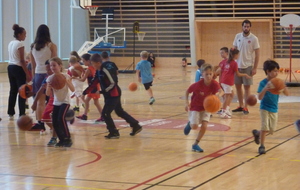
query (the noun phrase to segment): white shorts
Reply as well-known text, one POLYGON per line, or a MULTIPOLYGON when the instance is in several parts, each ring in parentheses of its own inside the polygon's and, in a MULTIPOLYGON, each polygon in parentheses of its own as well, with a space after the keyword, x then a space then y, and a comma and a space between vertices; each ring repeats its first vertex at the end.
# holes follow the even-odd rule
POLYGON ((73 84, 75 89, 74 93, 76 97, 78 97, 82 96, 83 91, 83 87, 85 83, 76 79, 72 79, 72 84, 73 84))
POLYGON ((228 85, 223 83, 221 83, 221 85, 225 94, 231 94, 233 91, 233 86, 228 85))
POLYGON ((189 111, 189 120, 191 125, 195 124, 199 125, 202 121, 206 121, 209 122, 211 113, 204 111, 199 112, 197 111, 189 111))
POLYGON ((278 118, 278 113, 269 112, 269 111, 261 109, 260 111, 261 121, 261 130, 264 131, 269 131, 270 134, 274 134, 272 133, 276 130, 278 118))

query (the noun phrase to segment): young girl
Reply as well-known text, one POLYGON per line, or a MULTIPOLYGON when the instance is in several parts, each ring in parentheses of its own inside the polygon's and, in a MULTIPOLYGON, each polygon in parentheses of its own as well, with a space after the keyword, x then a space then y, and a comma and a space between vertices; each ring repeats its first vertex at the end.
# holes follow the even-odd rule
MULTIPOLYGON (((94 100, 94 104, 96 107, 101 117, 94 122, 104 122, 104 120, 101 115, 102 113, 102 108, 99 101, 100 95, 99 93, 94 93, 97 92, 100 90, 100 86, 99 84, 90 92, 92 93, 88 93, 84 99, 85 103, 85 107, 84 114, 80 116, 78 116, 76 117, 83 120, 87 120, 87 115, 89 108, 89 103, 92 98, 94 100)), ((88 68, 85 72, 84 76, 77 80, 79 80, 83 82, 87 79, 88 84, 90 84, 94 76, 95 76, 96 70, 92 65, 90 61, 91 54, 85 54, 83 56, 82 54, 82 59, 85 66, 88 66, 88 68)))
POLYGON ((234 75, 236 74, 239 77, 243 77, 250 78, 252 77, 247 74, 238 72, 238 66, 235 60, 238 58, 239 54, 239 50, 232 48, 231 47, 229 54, 228 60, 222 61, 220 64, 220 66, 216 72, 218 74, 222 73, 221 74, 221 78, 220 82, 225 94, 224 95, 224 100, 220 117, 226 119, 230 119, 231 117, 230 106, 233 96, 234 75))
POLYGON ((65 119, 66 114, 70 106, 70 99, 68 90, 70 89, 73 92, 75 89, 72 83, 71 82, 69 75, 63 73, 63 64, 60 58, 56 57, 49 59, 51 69, 54 74, 48 77, 46 81, 47 82, 46 95, 50 96, 52 92, 54 96, 54 100, 53 104, 54 106, 52 114, 52 122, 54 129, 57 134, 59 141, 55 146, 56 147, 70 147, 72 146, 72 142, 71 137, 67 123, 65 119), (56 74, 63 74, 66 78, 66 82, 65 86, 61 89, 57 90, 53 88, 52 89, 51 83, 52 77, 56 74))

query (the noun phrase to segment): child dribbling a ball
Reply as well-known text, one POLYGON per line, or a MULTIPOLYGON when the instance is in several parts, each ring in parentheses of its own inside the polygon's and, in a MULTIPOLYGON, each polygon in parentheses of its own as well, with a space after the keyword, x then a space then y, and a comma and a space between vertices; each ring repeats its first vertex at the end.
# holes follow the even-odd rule
POLYGON ((187 135, 189 134, 191 129, 197 129, 200 122, 202 124, 200 130, 196 139, 192 146, 192 150, 198 152, 203 152, 203 151, 198 144, 204 135, 206 131, 208 123, 209 122, 211 113, 205 111, 203 104, 204 100, 208 95, 220 93, 218 95, 222 97, 223 91, 220 87, 219 83, 212 78, 214 74, 212 65, 208 64, 203 64, 201 68, 203 78, 197 82, 192 84, 187 90, 185 96, 186 101, 185 110, 189 112, 189 121, 184 130, 184 134, 187 135), (192 93, 191 102, 189 105, 189 94, 192 93))
MULTIPOLYGON (((259 131, 255 129, 252 131, 254 138, 256 144, 260 144, 258 151, 259 154, 264 154, 266 153, 264 144, 265 142, 265 138, 267 133, 273 134, 276 128, 278 117, 278 104, 279 96, 278 94, 274 94, 269 91, 273 88, 273 86, 270 82, 270 80, 277 77, 279 70, 279 64, 276 62, 272 60, 268 60, 264 62, 263 69, 264 70, 267 77, 260 82, 259 85, 257 92, 258 92, 258 99, 261 100, 260 105, 261 128, 261 129, 260 133, 259 131)), ((289 94, 287 88, 284 88, 283 91, 282 91, 284 95, 288 96, 289 94)))
POLYGON ((54 129, 57 134, 59 141, 55 146, 56 147, 71 147, 72 145, 71 135, 70 134, 66 119, 65 119, 67 111, 69 110, 70 104, 69 89, 73 92, 75 89, 72 83, 68 74, 62 72, 63 70, 63 64, 60 58, 56 57, 49 59, 50 64, 50 68, 54 74, 49 76, 46 81, 47 83, 46 91, 46 95, 49 96, 53 93, 54 97, 54 101, 53 104, 54 106, 52 114, 52 122, 54 129), (66 77, 66 81, 64 87, 58 90, 53 88, 51 84, 51 76, 55 75, 56 74, 61 74, 66 77))

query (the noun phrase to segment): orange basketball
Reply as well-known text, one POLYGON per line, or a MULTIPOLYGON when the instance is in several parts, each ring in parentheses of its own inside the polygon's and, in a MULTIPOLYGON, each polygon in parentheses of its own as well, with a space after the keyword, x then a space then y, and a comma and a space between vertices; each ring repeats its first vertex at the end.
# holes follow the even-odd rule
POLYGON ((219 111, 219 110, 221 106, 221 102, 219 98, 215 95, 211 95, 207 96, 204 100, 203 106, 204 106, 205 111, 212 113, 219 111))
POLYGON ((256 96, 252 94, 253 95, 249 95, 246 102, 249 106, 253 106, 256 105, 257 101, 257 100, 256 96))
POLYGON ((75 77, 80 77, 82 73, 78 70, 73 68, 72 67, 71 72, 72 76, 75 77))
POLYGON ((50 80, 49 80, 52 87, 57 90, 62 89, 66 84, 66 79, 64 75, 62 74, 54 74, 49 77, 51 77, 50 80))
POLYGON ((23 115, 17 120, 17 124, 20 130, 27 131, 31 129, 33 124, 32 118, 26 115, 23 115))
POLYGON ((274 87, 275 88, 270 89, 269 91, 273 94, 280 94, 283 89, 285 88, 285 84, 284 81, 278 78, 274 78, 270 80, 270 81, 274 87))
POLYGON ((131 91, 136 91, 138 87, 136 83, 134 82, 133 82, 128 85, 128 89, 131 91))
POLYGON ((22 86, 21 85, 19 89, 18 92, 19 90, 19 95, 24 99, 26 99, 32 96, 32 85, 24 84, 22 86))

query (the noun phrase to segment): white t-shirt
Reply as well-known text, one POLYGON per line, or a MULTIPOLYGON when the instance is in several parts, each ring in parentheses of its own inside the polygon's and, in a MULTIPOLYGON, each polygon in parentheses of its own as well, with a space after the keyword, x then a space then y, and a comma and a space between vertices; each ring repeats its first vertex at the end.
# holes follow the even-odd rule
POLYGON ((257 37, 254 34, 250 33, 247 37, 243 36, 243 33, 238 33, 235 37, 233 44, 234 47, 235 45, 240 52, 239 58, 237 59, 238 67, 239 68, 246 68, 253 65, 254 64, 255 54, 255 50, 260 48, 259 42, 257 37))
POLYGON ((24 43, 22 41, 16 40, 14 40, 10 42, 8 46, 9 60, 9 64, 14 64, 20 66, 21 66, 20 62, 21 60, 20 56, 19 51, 18 49, 22 47, 24 47, 24 43))
MULTIPOLYGON (((54 89, 53 90, 54 96, 54 100, 53 105, 60 106, 58 105, 66 104, 70 104, 69 89, 67 85, 66 84, 63 88, 58 90, 54 89)), ((47 82, 51 81, 53 76, 55 75, 53 74, 49 76, 46 80, 46 82, 47 82)), ((70 76, 68 74, 64 73, 62 73, 66 78, 68 81, 70 78, 70 76)))
POLYGON ((43 48, 38 51, 35 49, 35 45, 32 50, 32 54, 36 63, 35 73, 37 73, 42 74, 47 73, 46 68, 45 62, 49 59, 51 58, 52 53, 50 48, 52 43, 47 43, 49 44, 46 44, 44 48, 43 48))

